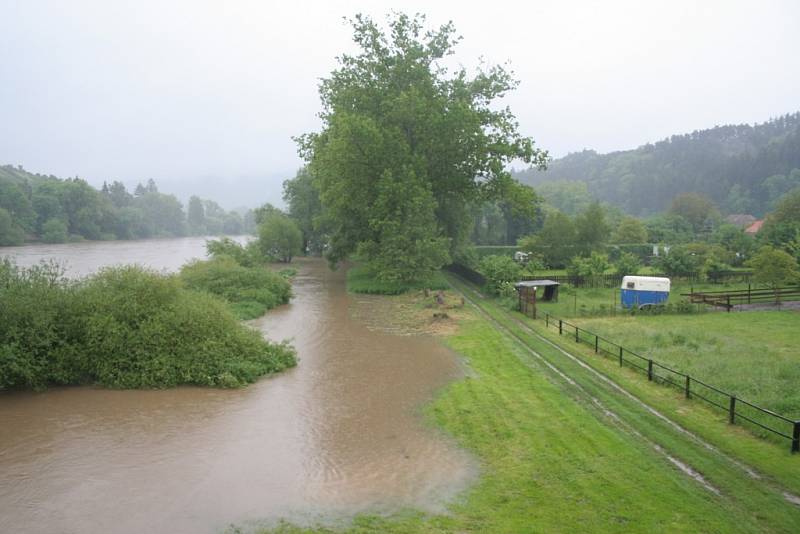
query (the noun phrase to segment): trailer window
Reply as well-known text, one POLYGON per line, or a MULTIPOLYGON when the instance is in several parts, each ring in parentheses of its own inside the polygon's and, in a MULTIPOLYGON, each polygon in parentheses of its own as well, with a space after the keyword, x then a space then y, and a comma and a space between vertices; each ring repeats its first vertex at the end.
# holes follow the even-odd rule
POLYGON ((635 287, 635 282, 627 282, 627 288, 630 289, 634 289, 635 287))

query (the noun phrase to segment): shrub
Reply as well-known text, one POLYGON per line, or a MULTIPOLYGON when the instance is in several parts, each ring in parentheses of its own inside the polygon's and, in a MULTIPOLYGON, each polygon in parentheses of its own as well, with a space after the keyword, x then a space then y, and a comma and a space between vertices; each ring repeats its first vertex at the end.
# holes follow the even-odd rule
POLYGON ((207 292, 222 298, 229 303, 236 314, 243 319, 252 319, 264 314, 267 310, 288 302, 291 296, 291 287, 285 276, 262 267, 248 267, 241 265, 230 257, 221 257, 210 260, 190 262, 181 269, 180 278, 186 288, 197 291, 207 292))
POLYGON ((440 272, 436 272, 424 279, 411 282, 405 282, 397 280, 386 280, 379 277, 369 265, 359 265, 350 268, 347 273, 347 290, 354 293, 371 294, 396 295, 405 293, 409 291, 425 289, 436 290, 449 288, 449 284, 440 272))
POLYGON ((519 279, 521 272, 521 266, 509 256, 490 255, 483 258, 480 263, 480 271, 485 277, 487 281, 486 290, 490 293, 496 295, 500 293, 504 283, 515 282, 519 279))
POLYGON ((641 267, 641 260, 635 255, 628 252, 624 252, 620 254, 619 258, 614 265, 616 274, 624 276, 627 275, 637 275, 641 267))
POLYGON ((270 261, 274 261, 274 258, 265 255, 261 250, 257 241, 251 241, 244 246, 230 238, 225 237, 217 240, 210 240, 206 242, 206 248, 208 255, 214 258, 218 258, 227 257, 232 259, 242 266, 249 267, 261 266, 270 261))
POLYGON ((276 372, 295 364, 294 351, 285 344, 270 344, 257 332, 240 323, 222 302, 209 295, 185 290, 176 276, 166 276, 134 266, 110 268, 77 283, 63 279, 61 270, 51 264, 21 269, 6 261, 0 264, 0 299, 5 304, 0 309, 0 389, 19 388, 40 389, 52 384, 96 384, 118 388, 161 388, 185 384, 220 387, 233 387, 252 382, 265 374, 276 372))
POLYGON ((42 226, 42 232, 41 239, 46 243, 65 243, 69 237, 66 224, 61 219, 53 218, 45 222, 42 226))

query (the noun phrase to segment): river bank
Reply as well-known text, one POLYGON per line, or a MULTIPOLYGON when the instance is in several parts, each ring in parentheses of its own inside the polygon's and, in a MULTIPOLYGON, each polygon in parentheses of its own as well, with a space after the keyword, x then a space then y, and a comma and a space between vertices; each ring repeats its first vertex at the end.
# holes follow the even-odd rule
MULTIPOLYGON (((723 456, 699 444, 593 376, 589 370, 573 364, 554 348, 519 330, 492 301, 480 302, 489 312, 480 311, 469 304, 452 318, 455 326, 444 331, 444 343, 461 355, 469 368, 465 377, 445 387, 424 410, 428 422, 452 436, 458 444, 475 455, 481 465, 479 480, 448 505, 444 514, 433 514, 420 510, 387 516, 363 515, 336 526, 297 526, 285 523, 263 532, 298 533, 323 532, 651 532, 674 531, 738 532, 791 532, 800 518, 800 511, 770 481, 754 479, 723 456)), ((410 307, 428 314, 430 323, 434 321, 428 299, 406 295, 399 297, 377 297, 401 324, 410 307)), ((458 302, 458 294, 447 292, 448 303, 458 302)))
POLYGON ((169 529, 173 533, 219 532, 233 522, 251 531, 284 518, 304 525, 362 514, 391 513, 410 508, 438 514, 445 510, 448 502, 475 479, 475 465, 471 456, 419 417, 420 406, 431 401, 440 389, 463 375, 463 368, 452 351, 426 336, 386 332, 359 319, 381 313, 369 295, 359 299, 345 292, 344 271, 330 272, 322 259, 298 259, 292 301, 247 324, 272 342, 292 340, 302 364, 242 389, 227 390, 185 387, 163 390, 104 390, 84 387, 58 388, 41 393, 20 392, 0 395, 0 428, 15 428, 0 437, 0 531, 37 532, 45 530, 137 532, 169 529))

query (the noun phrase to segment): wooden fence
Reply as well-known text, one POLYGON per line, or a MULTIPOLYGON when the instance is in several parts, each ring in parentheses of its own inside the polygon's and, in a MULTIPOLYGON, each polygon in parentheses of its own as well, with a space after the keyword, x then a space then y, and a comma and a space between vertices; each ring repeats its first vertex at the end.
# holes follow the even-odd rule
POLYGON ((771 303, 778 304, 785 301, 796 301, 800 300, 800 286, 796 287, 788 287, 772 289, 762 289, 764 288, 752 289, 749 285, 747 290, 742 290, 703 292, 696 292, 681 294, 681 296, 688 297, 692 303, 699 303, 726 308, 729 313, 736 305, 766 303, 771 303))

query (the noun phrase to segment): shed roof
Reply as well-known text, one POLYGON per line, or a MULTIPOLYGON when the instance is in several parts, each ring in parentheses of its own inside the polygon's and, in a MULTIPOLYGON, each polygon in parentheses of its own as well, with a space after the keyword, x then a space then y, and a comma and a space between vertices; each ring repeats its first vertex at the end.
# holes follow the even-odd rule
POLYGON ((555 286, 559 286, 559 283, 551 280, 531 280, 529 281, 521 281, 515 284, 515 287, 538 287, 555 286))

